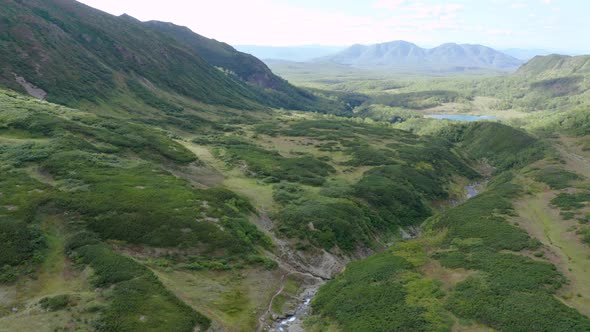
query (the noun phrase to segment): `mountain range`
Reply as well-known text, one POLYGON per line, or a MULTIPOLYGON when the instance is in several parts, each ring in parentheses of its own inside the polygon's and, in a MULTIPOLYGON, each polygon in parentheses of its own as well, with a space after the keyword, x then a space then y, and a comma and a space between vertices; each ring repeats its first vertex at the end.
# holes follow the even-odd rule
POLYGON ((406 41, 392 41, 392 42, 369 45, 354 45, 336 54, 314 60, 320 62, 330 62, 358 67, 371 68, 377 67, 398 70, 433 71, 461 71, 481 69, 489 69, 507 71, 515 70, 524 62, 486 46, 466 44, 446 43, 434 48, 427 49, 406 41))

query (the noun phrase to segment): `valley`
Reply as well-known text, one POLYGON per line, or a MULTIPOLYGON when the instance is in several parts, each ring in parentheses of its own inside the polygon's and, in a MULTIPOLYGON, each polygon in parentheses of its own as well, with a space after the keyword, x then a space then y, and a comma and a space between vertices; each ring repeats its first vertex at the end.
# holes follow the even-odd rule
POLYGON ((0 274, 0 331, 182 331, 590 331, 590 61, 588 56, 536 56, 525 63, 482 45, 449 44, 427 50, 405 41, 352 47, 324 61, 263 61, 176 24, 108 14, 72 0, 9 0, 0 4, 0 274), (428 70, 389 70, 390 63, 406 63, 428 70), (32 90, 23 80, 44 91, 32 90))

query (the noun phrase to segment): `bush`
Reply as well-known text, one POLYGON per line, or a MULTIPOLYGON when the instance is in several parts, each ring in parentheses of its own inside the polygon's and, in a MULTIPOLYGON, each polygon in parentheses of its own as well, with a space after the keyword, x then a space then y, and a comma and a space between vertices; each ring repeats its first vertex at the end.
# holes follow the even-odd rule
POLYGON ((315 245, 329 250, 336 246, 345 251, 352 251, 359 246, 372 246, 371 238, 378 229, 386 229, 379 217, 372 213, 369 209, 344 199, 325 199, 307 200, 298 204, 289 204, 278 214, 277 218, 281 224, 280 231, 290 237, 307 239, 315 245))
POLYGON ((547 167, 537 172, 535 176, 535 180, 541 182, 545 183, 553 189, 563 189, 569 187, 571 182, 582 178, 579 175, 569 172, 558 167, 547 167))
POLYGON ((237 165, 244 162, 247 166, 247 172, 251 175, 258 178, 272 178, 278 180, 283 180, 293 182, 298 182, 309 185, 318 186, 324 183, 325 177, 336 171, 332 166, 312 156, 307 156, 291 158, 286 158, 282 156, 277 152, 264 149, 238 139, 227 139, 219 144, 224 148, 226 153, 225 160, 232 165, 237 165))
POLYGON ((46 297, 42 299, 41 299, 39 303, 42 308, 47 310, 50 311, 55 311, 63 309, 69 306, 71 301, 70 295, 64 294, 52 297, 46 297))
POLYGON ((583 192, 581 193, 576 193, 572 194, 566 193, 561 193, 551 200, 551 204, 560 208, 564 210, 569 210, 582 208, 586 205, 585 203, 590 201, 590 192, 583 192))
POLYGON ((452 321, 448 315, 442 311, 442 304, 440 299, 445 295, 440 283, 427 278, 423 278, 414 270, 414 266, 405 259, 394 254, 392 249, 383 253, 377 254, 362 261, 349 264, 344 272, 321 287, 312 303, 313 311, 323 318, 331 320, 337 323, 340 330, 345 331, 446 331, 451 329, 452 321))

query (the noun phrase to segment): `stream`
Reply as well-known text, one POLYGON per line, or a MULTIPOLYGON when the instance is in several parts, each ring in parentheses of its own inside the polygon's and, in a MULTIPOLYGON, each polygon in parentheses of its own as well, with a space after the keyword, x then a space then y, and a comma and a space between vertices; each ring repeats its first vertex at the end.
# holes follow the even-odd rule
MULTIPOLYGON (((327 281, 323 281, 319 283, 308 287, 297 298, 298 303, 294 310, 289 311, 287 315, 275 321, 268 331, 273 332, 304 332, 303 323, 309 314, 311 309, 311 302, 313 298, 318 291, 320 286, 324 284, 327 281)), ((466 185, 464 189, 465 193, 464 200, 467 200, 477 196, 489 180, 487 179, 482 182, 478 182, 466 185)), ((403 239, 415 238, 413 228, 410 235, 406 230, 400 228, 403 239)))
POLYGON ((487 181, 484 183, 476 183, 470 184, 465 187, 466 196, 466 200, 470 199, 478 195, 481 188, 487 181))
POLYGON ((320 284, 316 285, 311 288, 307 288, 299 297, 300 302, 295 309, 291 312, 286 317, 281 319, 273 325, 269 331, 274 332, 295 332, 304 331, 302 324, 304 320, 309 314, 311 307, 311 302, 313 298, 317 292, 319 288, 324 282, 320 284))

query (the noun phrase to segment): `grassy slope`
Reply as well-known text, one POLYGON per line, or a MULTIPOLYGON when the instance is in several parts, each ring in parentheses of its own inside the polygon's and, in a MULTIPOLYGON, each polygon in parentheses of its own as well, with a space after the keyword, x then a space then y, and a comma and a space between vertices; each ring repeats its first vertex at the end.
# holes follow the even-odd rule
MULTIPOLYGON (((276 135, 259 126, 256 119, 276 125, 273 114, 253 113, 248 117, 236 112, 235 123, 216 126, 218 115, 207 111, 189 113, 204 120, 192 127, 174 129, 178 134, 131 122, 122 122, 81 111, 34 100, 10 92, 1 92, 0 98, 4 111, 1 118, 0 137, 3 168, 10 177, 0 183, 4 201, 1 209, 10 216, 5 225, 18 225, 32 246, 23 253, 24 260, 11 263, 2 276, 19 280, 28 276, 41 279, 52 291, 47 293, 31 284, 19 299, 5 304, 6 315, 12 305, 35 304, 40 295, 64 292, 84 301, 72 303, 74 312, 81 312, 98 301, 103 308, 87 317, 89 322, 108 328, 116 323, 134 329, 146 322, 145 328, 163 329, 169 323, 152 315, 154 307, 160 306, 160 317, 176 317, 174 328, 181 329, 195 322, 207 325, 208 321, 171 297, 170 290, 193 308, 215 320, 213 324, 231 330, 249 329, 258 323, 256 316, 264 311, 280 280, 280 272, 273 269, 275 263, 263 256, 263 250, 273 250, 268 241, 250 222, 258 220, 247 200, 224 190, 207 188, 222 184, 250 198, 256 209, 278 215, 291 208, 305 213, 305 203, 315 201, 320 209, 343 205, 360 214, 370 223, 387 218, 393 234, 401 222, 387 210, 382 217, 370 211, 370 206, 354 193, 356 183, 368 176, 365 171, 401 164, 410 175, 402 175, 397 171, 384 174, 388 181, 405 178, 404 190, 415 192, 407 176, 422 176, 426 182, 418 195, 422 207, 446 192, 455 175, 477 176, 466 159, 446 143, 427 146, 436 142, 395 130, 387 126, 304 115, 285 115, 286 123, 277 127, 280 133, 276 135), (277 198, 283 187, 264 181, 266 174, 245 172, 240 166, 244 160, 268 171, 285 185, 300 189, 303 200, 290 202, 277 198), (59 283, 63 264, 79 271, 94 271, 88 280, 88 273, 80 274, 84 285, 105 288, 97 295, 86 295, 85 290, 59 283), (34 215, 41 208, 48 208, 59 217, 59 238, 34 215), (323 175, 309 172, 300 162, 327 170, 323 175), (153 294, 153 301, 138 297, 136 291, 149 289, 153 294), (433 165, 450 166, 447 171, 439 174, 433 165), (370 159, 357 155, 363 148, 370 152, 370 159), (253 145, 261 155, 250 159, 253 145), (266 275, 271 282, 260 282, 259 275, 266 275), (63 241, 81 232, 66 243, 66 251, 62 249, 63 241), (421 158, 413 158, 413 149, 420 151, 421 158), (36 234, 45 234, 36 247, 36 234), (268 149, 274 144, 280 151, 270 153, 268 149), (236 144, 229 138, 238 136, 243 138, 236 144), (123 264, 111 272, 112 264, 123 264), (332 126, 348 130, 335 131, 332 126), (426 187, 439 188, 428 192, 426 187)), ((360 233, 346 225, 317 223, 317 234, 339 234, 335 237, 291 238, 291 245, 326 247, 341 255, 354 255, 354 249, 378 245, 379 226, 369 225, 360 233)), ((19 324, 30 315, 8 315, 2 319, 19 324)), ((370 193, 371 185, 365 185, 363 193, 370 193)), ((50 326, 62 324, 59 317, 50 326)), ((293 230, 302 231, 303 227, 297 225, 293 230)))
MULTIPOLYGON (((590 313, 590 299, 582 294, 588 294, 588 274, 590 270, 590 262, 587 255, 588 244, 583 242, 577 231, 586 227, 575 218, 566 220, 558 207, 552 205, 551 200, 560 193, 574 190, 578 191, 582 188, 587 188, 590 174, 588 163, 588 154, 575 144, 585 137, 562 137, 554 142, 559 152, 559 157, 565 163, 549 163, 545 161, 534 166, 541 170, 552 168, 563 169, 578 175, 576 178, 566 178, 560 177, 559 182, 551 181, 548 187, 541 187, 533 181, 547 180, 547 177, 536 176, 525 179, 534 190, 534 194, 524 197, 516 203, 516 210, 519 216, 514 220, 547 246, 547 255, 572 282, 561 291, 564 301, 587 315, 590 313), (556 186, 555 182, 561 184, 556 186)), ((583 217, 584 213, 577 213, 578 217, 583 217)))
MULTIPOLYGON (((397 245, 385 253, 350 266, 344 273, 321 289, 313 304, 316 317, 311 319, 312 329, 322 329, 327 319, 341 330, 389 330, 400 324, 397 328, 417 330, 465 330, 478 329, 474 322, 500 330, 526 330, 531 328, 548 331, 569 330, 583 331, 589 327, 590 320, 569 308, 552 295, 561 287, 564 279, 552 264, 559 263, 539 251, 539 243, 529 238, 526 233, 508 222, 514 213, 511 201, 517 197, 527 200, 517 180, 511 180, 510 173, 506 173, 490 184, 486 192, 457 207, 441 213, 428 220, 422 238, 397 245), (409 306, 399 308, 384 304, 383 295, 393 293, 409 306), (413 308, 417 320, 387 319, 393 315, 400 315, 413 308), (534 303, 543 303, 542 309, 534 303)), ((571 262, 572 272, 565 275, 575 277, 582 276, 586 258, 578 257, 571 262)), ((536 148, 522 140, 516 140, 524 143, 513 145, 514 149, 527 150, 536 148)), ((568 298, 585 313, 584 298, 568 298)), ((534 156, 519 165, 526 165, 540 158, 520 150, 521 155, 534 156)), ((579 242, 559 252, 567 254, 569 249, 579 247, 579 242)), ((472 152, 477 152, 475 142, 469 142, 472 152)), ((527 217, 533 217, 532 210, 524 210, 527 217)), ((564 289, 578 289, 582 291, 582 287, 568 286, 564 289)), ((504 139, 514 142, 510 135, 503 135, 504 139)), ((516 211, 521 211, 522 205, 518 202, 516 211)), ((502 160, 490 158, 500 164, 504 164, 502 160)), ((514 130, 516 136, 522 134, 514 130)), ((494 135, 492 131, 486 135, 494 135)))
POLYGON ((227 264, 243 264, 255 266, 270 262, 257 255, 259 242, 250 236, 258 237, 270 248, 266 238, 247 221, 252 211, 249 203, 229 191, 221 189, 193 189, 187 183, 160 169, 160 165, 172 165, 181 170, 197 159, 194 155, 156 129, 130 123, 115 123, 110 119, 1 91, 0 96, 3 112, 0 118, 1 153, 2 157, 0 235, 3 239, 3 284, 2 318, 8 326, 20 326, 32 316, 39 316, 46 326, 60 327, 70 324, 82 328, 88 322, 108 330, 114 328, 191 330, 195 324, 208 325, 210 321, 180 302, 142 265, 119 254, 100 242, 118 240, 117 248, 124 248, 129 245, 175 247, 174 264, 200 268, 207 266, 223 267, 227 264), (58 314, 54 320, 35 307, 41 296, 70 294, 73 316, 58 314), (93 229, 97 234, 70 239, 75 232, 93 229), (27 306, 34 309, 9 315, 13 307, 22 308, 27 306), (105 304, 90 314, 83 314, 98 302, 105 304), (89 280, 83 266, 89 266, 94 272, 89 280), (92 293, 90 285, 104 289, 98 293, 92 293), (149 220, 157 221, 158 226, 146 226, 149 220), (38 214, 47 209, 52 215, 38 214), (194 223, 194 218, 203 218, 200 222, 194 223), (124 231, 118 227, 125 222, 124 231))

